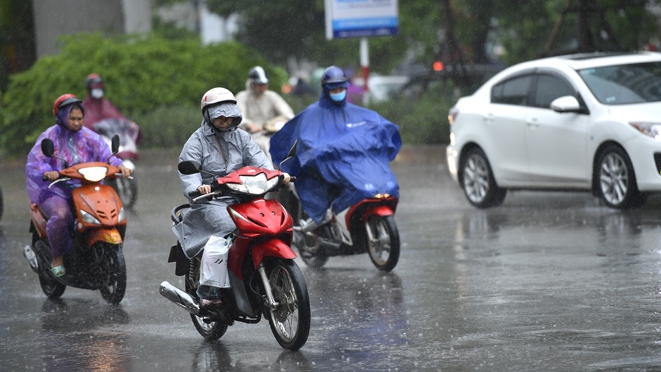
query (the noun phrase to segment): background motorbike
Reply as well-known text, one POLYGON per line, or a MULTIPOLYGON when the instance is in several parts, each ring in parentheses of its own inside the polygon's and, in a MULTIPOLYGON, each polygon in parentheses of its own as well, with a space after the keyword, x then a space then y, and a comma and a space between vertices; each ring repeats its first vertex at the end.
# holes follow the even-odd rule
POLYGON ((319 268, 325 265, 329 257, 367 253, 375 266, 381 271, 391 271, 396 266, 400 253, 400 239, 394 216, 398 200, 395 196, 380 194, 363 200, 337 215, 329 209, 323 221, 318 225, 306 215, 294 190, 290 189, 288 193, 280 194, 279 198, 294 214, 294 229, 295 233, 294 244, 297 248, 303 261, 312 268, 319 268))
MULTIPOLYGON (((110 146, 111 138, 116 135, 120 137, 120 145, 116 156, 122 160, 124 166, 135 172, 137 162, 139 158, 139 153, 137 147, 137 143, 140 137, 140 129, 136 124, 127 120, 117 119, 104 119, 94 124, 94 130, 103 137, 110 146)), ((119 195, 125 208, 130 209, 135 205, 138 195, 138 184, 134 177, 126 178, 120 177, 106 180, 106 184, 112 187, 119 195)))
MULTIPOLYGON (((74 246, 64 255, 65 275, 61 277, 55 277, 50 270, 52 259, 51 249, 46 233, 46 218, 35 203, 30 205, 31 218, 30 231, 32 235, 32 244, 24 247, 24 255, 28 261, 32 270, 37 273, 43 292, 50 298, 59 298, 68 286, 99 291, 105 300, 114 304, 120 303, 125 293, 127 278, 123 249, 123 241, 127 223, 121 200, 112 188, 101 183, 104 179, 120 176, 119 169, 107 163, 91 162, 73 165, 60 171, 60 178, 52 182, 49 187, 59 182, 70 180, 80 180, 82 185, 73 190, 73 211, 76 218, 72 231, 74 246)), ((42 152, 49 157, 54 157, 54 144, 49 138, 41 142, 42 152)), ((112 152, 116 153, 119 146, 119 138, 115 136, 112 140, 112 152)))
MULTIPOLYGON (((187 310, 198 332, 207 340, 216 340, 224 335, 228 327, 236 321, 247 323, 258 323, 263 315, 268 318, 271 330, 278 343, 285 349, 297 350, 305 344, 309 335, 311 316, 308 292, 303 276, 294 260, 296 256, 290 247, 293 231, 293 222, 291 216, 276 200, 264 199, 266 193, 281 186, 282 172, 252 167, 245 167, 218 179, 212 186, 212 193, 200 196, 199 192, 192 192, 193 201, 222 194, 235 196, 240 201, 227 208, 238 229, 229 237, 231 244, 228 255, 228 270, 231 286, 225 293, 222 305, 212 310, 201 308, 197 292, 200 276, 200 255, 189 260, 185 255, 179 243, 172 247, 168 262, 176 262, 176 275, 185 276, 185 290, 180 289, 165 281, 160 285, 160 293, 171 301, 187 310)), ((195 164, 188 162, 181 162, 178 170, 185 175, 199 172, 195 164)), ((171 218, 175 224, 181 222, 181 211, 190 205, 184 204, 173 209, 171 218)))

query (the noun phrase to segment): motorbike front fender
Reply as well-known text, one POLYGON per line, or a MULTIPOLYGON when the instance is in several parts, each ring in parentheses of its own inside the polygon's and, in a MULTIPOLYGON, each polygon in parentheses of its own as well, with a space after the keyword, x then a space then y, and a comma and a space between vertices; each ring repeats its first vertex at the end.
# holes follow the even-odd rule
POLYGON ((394 215, 394 211, 393 210, 390 206, 384 205, 378 205, 371 208, 369 208, 365 211, 364 216, 364 220, 365 220, 370 216, 375 215, 383 217, 394 215))
POLYGON ((279 239, 274 238, 257 244, 252 248, 252 257, 254 266, 256 269, 265 257, 276 257, 286 259, 292 259, 296 258, 296 255, 289 245, 279 239))
POLYGON ((113 227, 114 228, 100 228, 92 230, 88 233, 87 238, 87 246, 91 247, 98 242, 105 242, 116 245, 122 243, 123 241, 122 237, 118 229, 113 227))

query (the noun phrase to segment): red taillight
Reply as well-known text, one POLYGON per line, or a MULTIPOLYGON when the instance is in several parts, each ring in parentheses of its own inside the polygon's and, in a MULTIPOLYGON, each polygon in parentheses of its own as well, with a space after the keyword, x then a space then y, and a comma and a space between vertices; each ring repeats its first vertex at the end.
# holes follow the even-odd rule
POLYGON ((453 107, 449 110, 448 117, 449 124, 451 125, 454 123, 459 112, 459 110, 458 109, 453 107))

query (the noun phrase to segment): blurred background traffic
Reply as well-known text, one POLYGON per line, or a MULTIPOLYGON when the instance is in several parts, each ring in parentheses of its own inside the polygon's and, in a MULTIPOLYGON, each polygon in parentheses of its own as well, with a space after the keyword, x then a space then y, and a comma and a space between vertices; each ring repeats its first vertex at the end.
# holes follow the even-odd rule
POLYGON ((92 72, 104 76, 107 97, 128 117, 139 123, 144 133, 142 147, 179 147, 200 122, 198 100, 201 93, 214 86, 224 86, 235 92, 243 89, 249 68, 261 64, 271 77, 271 89, 278 90, 297 112, 318 99, 321 70, 332 64, 342 66, 352 78, 351 102, 368 106, 399 125, 405 144, 439 144, 448 142, 447 112, 459 96, 468 95, 490 77, 511 64, 540 57, 572 52, 656 50, 659 40, 661 6, 657 0, 536 0, 407 0, 398 4, 397 35, 370 37, 368 91, 364 90, 358 38, 327 40, 325 32, 325 6, 330 0, 284 0, 268 2, 248 2, 239 0, 63 0, 55 2, 44 0, 0 0, 0 155, 2 159, 23 158, 40 132, 51 124, 50 108, 55 97, 67 91, 85 97, 85 77, 92 72))

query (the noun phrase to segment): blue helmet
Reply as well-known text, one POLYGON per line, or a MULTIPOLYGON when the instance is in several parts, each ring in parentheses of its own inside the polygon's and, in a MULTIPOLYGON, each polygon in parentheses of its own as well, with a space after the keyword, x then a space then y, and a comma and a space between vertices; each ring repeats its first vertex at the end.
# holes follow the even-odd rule
POLYGON ((330 66, 324 70, 321 80, 322 88, 328 84, 338 84, 345 83, 341 85, 348 84, 348 79, 343 70, 336 66, 330 66))

